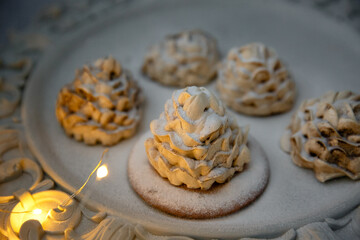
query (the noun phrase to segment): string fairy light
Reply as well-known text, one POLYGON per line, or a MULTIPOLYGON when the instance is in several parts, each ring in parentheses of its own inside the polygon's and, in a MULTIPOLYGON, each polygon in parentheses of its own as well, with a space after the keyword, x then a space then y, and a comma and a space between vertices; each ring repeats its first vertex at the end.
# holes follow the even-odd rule
POLYGON ((73 199, 82 191, 89 181, 91 177, 101 165, 104 156, 108 151, 110 149, 106 148, 103 152, 100 160, 96 167, 93 170, 90 174, 87 179, 81 187, 76 191, 66 200, 61 204, 59 205, 60 209, 64 208, 69 202, 69 201, 73 199))
POLYGON ((34 214, 41 214, 42 212, 42 210, 40 209, 35 209, 31 212, 34 214))
POLYGON ((107 176, 108 174, 108 169, 106 165, 105 164, 101 166, 100 166, 97 171, 97 179, 101 179, 107 176))
MULTIPOLYGON (((97 171, 97 179, 99 180, 107 176, 108 174, 108 170, 106 164, 101 165, 105 154, 107 153, 109 149, 108 148, 103 151, 103 152, 100 160, 96 166, 92 171, 82 186, 77 190, 67 199, 61 204, 56 207, 60 210, 64 210, 65 207, 69 204, 70 200, 74 199, 78 194, 82 191, 89 181, 92 175, 97 171)), ((36 208, 32 210, 22 211, 10 211, 2 209, 0 209, 0 213, 21 214, 33 214, 34 216, 38 216, 42 214, 43 210, 39 208, 36 208)), ((44 220, 48 217, 50 213, 53 209, 51 209, 47 212, 46 216, 44 220)))

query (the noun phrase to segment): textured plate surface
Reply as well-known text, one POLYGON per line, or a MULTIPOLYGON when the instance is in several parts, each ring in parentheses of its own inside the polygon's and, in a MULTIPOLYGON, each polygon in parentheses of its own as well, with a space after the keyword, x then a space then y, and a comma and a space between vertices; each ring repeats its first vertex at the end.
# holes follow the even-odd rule
MULTIPOLYGON (((26 88, 23 111, 28 142, 44 168, 58 183, 70 191, 80 187, 97 163, 104 148, 100 146, 90 147, 67 137, 55 118, 55 104, 58 91, 65 84, 73 80, 75 69, 100 57, 110 54, 121 61, 124 66, 133 72, 144 92, 146 102, 143 120, 136 135, 132 138, 112 147, 104 160, 109 164, 109 176, 101 181, 92 180, 83 192, 90 205, 102 208, 112 213, 137 222, 154 231, 172 234, 207 237, 229 237, 275 235, 310 222, 322 220, 326 217, 337 217, 347 212, 359 203, 360 181, 356 182, 346 179, 339 179, 323 184, 316 180, 312 171, 296 167, 288 155, 282 152, 279 147, 280 137, 290 120, 291 114, 303 99, 320 96, 328 90, 359 89, 360 37, 349 28, 326 18, 308 9, 298 8, 285 3, 272 1, 194 1, 135 2, 125 13, 121 14, 121 9, 117 9, 103 17, 89 24, 50 49, 39 64, 26 88), (285 61, 297 84, 298 94, 295 108, 289 113, 263 118, 256 118, 235 114, 240 125, 250 124, 250 133, 258 140, 265 151, 270 163, 271 176, 267 189, 259 199, 249 206, 234 214, 221 218, 209 220, 186 220, 170 216, 155 209, 144 203, 131 188, 127 178, 127 159, 131 149, 140 136, 148 130, 150 121, 161 114, 166 99, 170 98, 173 88, 165 87, 148 80, 139 73, 142 60, 148 46, 157 41, 167 34, 193 28, 199 28, 209 32, 217 39, 223 56, 232 46, 240 46, 253 41, 260 41, 276 49, 280 57, 285 61)), ((206 87, 214 90, 214 82, 206 87)))

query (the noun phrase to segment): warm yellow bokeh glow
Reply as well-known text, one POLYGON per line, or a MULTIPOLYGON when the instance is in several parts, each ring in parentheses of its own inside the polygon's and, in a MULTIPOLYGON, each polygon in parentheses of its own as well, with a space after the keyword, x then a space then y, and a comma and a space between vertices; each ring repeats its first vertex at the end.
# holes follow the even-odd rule
MULTIPOLYGON (((58 220, 53 218, 57 212, 52 210, 54 209, 56 210, 63 202, 69 198, 69 195, 63 192, 55 190, 48 190, 35 193, 25 197, 15 205, 11 212, 10 217, 9 231, 13 234, 18 234, 23 224, 29 220, 37 220, 41 224, 44 231, 49 231, 51 232, 57 229, 63 229, 67 228, 65 222, 67 218, 66 216, 63 220, 58 220)), ((15 237, 9 237, 9 239, 15 239, 15 237)))
POLYGON ((31 212, 34 214, 41 214, 42 212, 42 210, 40 209, 35 209, 31 212))
POLYGON ((26 209, 21 208, 23 207, 19 207, 14 211, 15 213, 11 216, 10 220, 12 228, 16 234, 17 233, 18 233, 23 223, 29 220, 36 220, 40 222, 40 224, 43 224, 47 218, 47 216, 50 210, 42 208, 44 209, 37 208, 33 210, 30 210, 30 212, 26 212, 26 209), (16 213, 20 210, 20 211, 24 211, 24 213, 16 213))
POLYGON ((99 167, 97 171, 97 178, 100 179, 101 179, 107 176, 108 174, 108 169, 106 165, 103 165, 99 167))

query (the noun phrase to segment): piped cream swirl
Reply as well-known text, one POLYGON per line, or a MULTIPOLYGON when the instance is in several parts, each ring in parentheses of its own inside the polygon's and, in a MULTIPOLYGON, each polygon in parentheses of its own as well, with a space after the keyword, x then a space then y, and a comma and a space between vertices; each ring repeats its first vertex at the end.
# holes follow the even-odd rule
POLYGON ((142 68, 143 72, 152 79, 166 85, 180 86, 203 85, 207 83, 215 77, 216 73, 216 68, 219 57, 217 46, 215 39, 205 32, 198 30, 194 30, 190 31, 186 31, 171 35, 166 36, 164 40, 150 48, 146 55, 142 68))
POLYGON ((56 107, 56 115, 58 120, 68 135, 73 137, 79 141, 83 141, 87 144, 92 144, 101 143, 104 145, 112 145, 125 138, 128 138, 134 135, 140 119, 142 97, 140 89, 137 85, 130 72, 122 68, 121 64, 112 57, 108 57, 97 60, 94 64, 85 66, 76 72, 75 80, 71 83, 64 86, 59 92, 56 107))
POLYGON ((349 91, 335 92, 330 91, 320 98, 305 100, 293 116, 287 132, 282 139, 281 145, 284 150, 291 153, 294 163, 302 167, 310 168, 314 169, 316 177, 319 181, 324 182, 330 179, 343 176, 347 176, 354 180, 360 179, 360 95, 349 91))
POLYGON ((292 107, 295 95, 295 86, 288 73, 285 67, 279 59, 276 52, 272 49, 267 47, 263 44, 259 43, 252 43, 239 48, 234 48, 230 50, 227 57, 220 67, 218 71, 217 88, 220 93, 221 98, 228 106, 237 111, 245 114, 262 116, 279 113, 289 110, 292 107))
POLYGON ((165 103, 165 111, 160 115, 159 119, 153 120, 150 125, 150 129, 154 136, 145 142, 147 153, 151 164, 163 178, 168 178, 171 183, 175 185, 185 184, 189 188, 194 188, 209 189, 214 182, 222 183, 231 178, 235 172, 243 170, 244 164, 250 162, 250 154, 246 145, 247 139, 247 131, 243 132, 242 130, 231 117, 227 115, 223 104, 210 92, 206 88, 200 87, 189 87, 184 89, 175 91, 170 99, 165 103))

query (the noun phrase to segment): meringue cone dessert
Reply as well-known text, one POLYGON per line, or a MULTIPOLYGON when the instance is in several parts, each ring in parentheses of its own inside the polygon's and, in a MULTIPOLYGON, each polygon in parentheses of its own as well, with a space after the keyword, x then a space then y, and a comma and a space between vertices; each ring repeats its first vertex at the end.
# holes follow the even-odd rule
POLYGON ((312 99, 304 101, 292 118, 288 133, 283 136, 281 144, 284 151, 290 152, 294 163, 302 167, 314 169, 316 177, 319 181, 324 182, 330 179, 346 176, 354 180, 360 179, 360 95, 346 90, 341 92, 329 92, 320 98, 316 99, 312 99))
POLYGON ((252 43, 239 48, 234 48, 230 50, 226 59, 219 68, 217 82, 217 88, 223 101, 231 108, 238 112, 250 115, 264 116, 268 115, 281 113, 290 110, 293 105, 295 94, 295 86, 282 62, 279 59, 275 51, 260 43, 252 43))
POLYGON ((67 135, 72 136, 79 141, 83 141, 87 144, 93 144, 100 143, 104 145, 113 145, 125 138, 131 137, 135 132, 140 119, 140 104, 142 100, 140 90, 129 71, 125 70, 113 57, 106 58, 97 60, 93 65, 85 66, 76 72, 75 80, 70 84, 63 87, 59 93, 56 105, 56 115, 58 120, 63 127, 67 135))
POLYGON ((142 68, 143 73, 150 77, 152 79, 165 85, 178 86, 182 86, 182 87, 194 85, 200 86, 206 84, 216 76, 216 67, 219 57, 217 46, 215 39, 208 34, 198 30, 191 30, 172 35, 167 36, 163 41, 158 44, 151 47, 146 55, 142 68))
POLYGON ((153 120, 149 126, 154 137, 146 140, 145 145, 148 158, 151 164, 158 173, 163 177, 168 179, 170 183, 177 186, 184 184, 189 188, 195 189, 197 188, 208 189, 212 186, 214 182, 223 183, 231 178, 236 172, 240 172, 244 169, 244 165, 250 161, 250 153, 247 145, 247 128, 244 132, 231 117, 226 114, 226 110, 222 103, 209 91, 205 88, 192 86, 187 88, 175 91, 170 99, 165 104, 165 111, 160 115, 159 119, 153 120))

